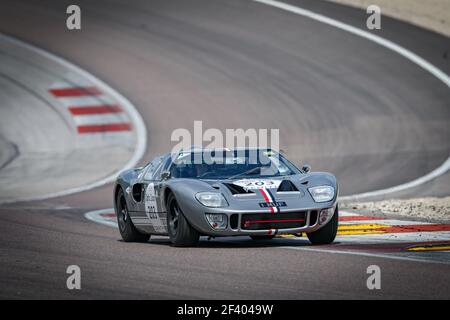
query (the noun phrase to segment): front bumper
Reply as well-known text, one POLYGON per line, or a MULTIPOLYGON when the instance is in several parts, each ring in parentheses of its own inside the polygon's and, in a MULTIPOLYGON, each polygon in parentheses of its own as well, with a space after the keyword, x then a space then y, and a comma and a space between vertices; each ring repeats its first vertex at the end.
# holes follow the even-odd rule
MULTIPOLYGON (((321 210, 330 208, 330 206, 322 208, 312 208, 306 209, 288 210, 277 213, 269 213, 261 210, 248 212, 228 210, 208 210, 203 213, 201 218, 192 224, 198 231, 205 235, 214 236, 269 235, 284 234, 307 233, 315 231, 327 224, 331 220, 332 214, 325 222, 319 223, 319 215, 321 210), (226 214, 228 220, 227 227, 221 230, 213 229, 206 219, 206 213, 226 214), (304 222, 301 222, 301 217, 303 217, 304 222)), ((334 210, 335 205, 331 206, 334 210)))

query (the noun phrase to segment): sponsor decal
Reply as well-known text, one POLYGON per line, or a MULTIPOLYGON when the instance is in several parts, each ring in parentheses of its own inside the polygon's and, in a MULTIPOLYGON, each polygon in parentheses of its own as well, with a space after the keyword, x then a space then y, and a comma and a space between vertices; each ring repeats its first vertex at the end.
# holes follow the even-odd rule
POLYGON ((259 203, 259 206, 263 208, 269 208, 269 212, 276 213, 280 212, 280 207, 285 207, 286 203, 282 201, 278 203, 270 190, 277 190, 283 180, 259 179, 241 179, 232 183, 243 188, 247 191, 250 190, 258 190, 264 198, 265 202, 259 203))
POLYGON ((259 206, 263 208, 274 207, 285 207, 287 206, 286 202, 282 201, 277 201, 273 202, 263 202, 259 203, 259 206))
POLYGON ((154 185, 153 183, 149 183, 147 187, 145 193, 145 210, 146 214, 149 219, 152 226, 156 232, 167 232, 167 230, 166 226, 162 221, 157 211, 157 207, 155 190, 154 185))
MULTIPOLYGON (((266 203, 276 203, 275 199, 272 194, 270 190, 265 188, 261 188, 259 189, 258 189, 264 198, 266 203)), ((277 206, 269 206, 268 204, 269 211, 272 213, 279 213, 280 211, 279 207, 277 206)))
POLYGON ((264 188, 267 189, 277 189, 280 185, 282 181, 281 180, 259 179, 243 179, 235 181, 232 183, 243 188, 246 190, 255 190, 264 188))

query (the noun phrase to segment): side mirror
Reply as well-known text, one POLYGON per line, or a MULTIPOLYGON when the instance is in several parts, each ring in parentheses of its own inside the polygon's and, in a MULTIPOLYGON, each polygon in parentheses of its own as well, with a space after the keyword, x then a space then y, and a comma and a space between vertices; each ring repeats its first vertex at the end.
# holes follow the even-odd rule
POLYGON ((308 164, 304 164, 301 169, 304 173, 307 173, 311 171, 311 166, 308 164))
POLYGON ((162 171, 160 175, 161 180, 165 180, 169 178, 170 176, 170 171, 162 171))

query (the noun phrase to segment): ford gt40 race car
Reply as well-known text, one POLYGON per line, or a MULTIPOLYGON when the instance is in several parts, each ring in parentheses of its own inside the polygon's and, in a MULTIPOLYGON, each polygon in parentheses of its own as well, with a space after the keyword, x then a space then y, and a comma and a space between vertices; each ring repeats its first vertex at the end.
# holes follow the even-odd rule
POLYGON ((120 233, 124 241, 147 242, 151 235, 168 235, 174 246, 194 246, 198 241, 200 236, 241 236, 246 235, 256 240, 271 239, 278 234, 291 234, 306 233, 312 244, 327 244, 333 242, 337 233, 338 221, 338 211, 337 200, 338 188, 335 176, 328 173, 310 172, 309 165, 299 169, 281 154, 268 149, 207 150, 203 149, 192 149, 176 154, 171 153, 156 157, 144 167, 127 170, 121 173, 117 179, 114 189, 114 201, 120 233))

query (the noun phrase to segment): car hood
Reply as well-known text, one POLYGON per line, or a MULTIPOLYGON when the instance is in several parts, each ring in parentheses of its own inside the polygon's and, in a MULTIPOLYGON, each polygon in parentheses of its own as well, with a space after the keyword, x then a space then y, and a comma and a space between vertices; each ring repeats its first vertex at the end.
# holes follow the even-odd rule
POLYGON ((175 188, 176 192, 184 195, 183 199, 191 199, 198 192, 221 192, 225 197, 229 205, 227 208, 222 208, 219 210, 226 211, 235 210, 252 212, 264 210, 268 206, 282 206, 283 211, 297 210, 300 208, 313 208, 325 205, 324 203, 320 204, 314 202, 308 190, 309 187, 320 185, 330 185, 337 188, 334 176, 326 173, 311 173, 288 176, 261 178, 214 179, 176 179, 177 188, 175 188))

